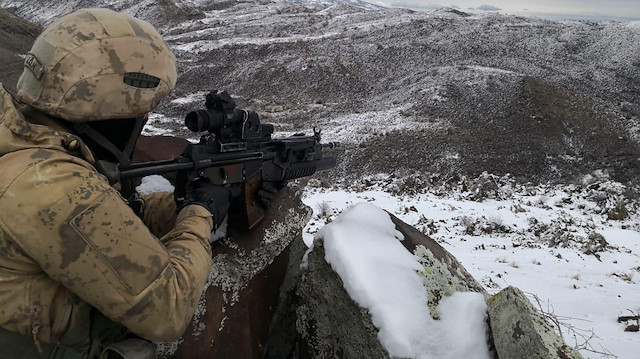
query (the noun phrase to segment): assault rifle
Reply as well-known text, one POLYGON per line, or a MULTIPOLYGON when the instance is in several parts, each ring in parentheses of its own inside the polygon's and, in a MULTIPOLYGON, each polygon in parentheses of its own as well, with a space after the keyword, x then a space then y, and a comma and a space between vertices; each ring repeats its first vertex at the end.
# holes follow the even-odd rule
POLYGON ((264 210, 257 204, 256 197, 262 181, 279 183, 312 175, 316 172, 330 169, 336 167, 336 158, 323 156, 323 150, 337 147, 340 143, 332 142, 321 144, 321 131, 314 129, 314 134, 309 136, 299 133, 289 137, 273 139, 274 125, 261 123, 257 113, 250 110, 237 109, 235 102, 228 93, 213 91, 206 95, 205 109, 189 112, 185 119, 186 128, 194 132, 206 132, 201 138, 199 143, 187 145, 182 154, 171 160, 137 163, 119 167, 119 179, 128 179, 172 172, 177 172, 175 196, 178 203, 184 199, 187 183, 198 178, 205 178, 217 185, 240 185, 242 192, 238 204, 245 217, 241 225, 251 229, 261 221, 264 216, 264 210))

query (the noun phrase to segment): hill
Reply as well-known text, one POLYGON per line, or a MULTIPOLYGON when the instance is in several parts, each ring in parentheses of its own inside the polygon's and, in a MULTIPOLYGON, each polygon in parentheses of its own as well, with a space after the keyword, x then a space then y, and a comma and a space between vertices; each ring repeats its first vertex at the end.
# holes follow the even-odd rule
POLYGON ((213 89, 226 89, 239 99, 239 104, 259 111, 284 134, 321 126, 328 139, 343 140, 341 171, 346 179, 366 173, 456 173, 475 176, 485 171, 499 175, 510 173, 521 181, 544 182, 580 181, 582 177, 597 171, 622 182, 637 182, 640 132, 637 121, 640 117, 640 62, 634 54, 640 53, 640 27, 637 22, 616 23, 559 22, 493 14, 472 15, 450 9, 427 13, 401 9, 372 9, 340 3, 248 1, 170 1, 135 3, 131 1, 106 1, 44 2, 49 12, 36 11, 41 1, 0 0, 0 5, 32 21, 44 23, 72 9, 87 6, 106 6, 145 18, 160 28, 179 60, 180 81, 171 101, 160 106, 156 125, 187 136, 180 128, 183 114, 201 105, 203 92, 213 89))

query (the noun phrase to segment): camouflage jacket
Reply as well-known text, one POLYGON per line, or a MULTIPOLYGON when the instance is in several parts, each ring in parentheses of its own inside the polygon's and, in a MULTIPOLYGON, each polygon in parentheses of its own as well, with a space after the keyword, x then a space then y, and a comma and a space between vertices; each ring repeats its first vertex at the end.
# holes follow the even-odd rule
POLYGON ((173 201, 168 193, 146 198, 146 209, 142 220, 136 216, 123 199, 92 166, 93 157, 79 138, 67 132, 44 125, 19 111, 12 98, 0 85, 0 216, 0 328, 34 337, 35 342, 59 343, 81 350, 86 350, 89 338, 88 323, 89 312, 93 306, 110 319, 123 325, 136 334, 153 341, 174 341, 182 334, 193 315, 211 266, 211 251, 208 240, 213 225, 210 212, 199 206, 188 206, 176 216, 173 201))

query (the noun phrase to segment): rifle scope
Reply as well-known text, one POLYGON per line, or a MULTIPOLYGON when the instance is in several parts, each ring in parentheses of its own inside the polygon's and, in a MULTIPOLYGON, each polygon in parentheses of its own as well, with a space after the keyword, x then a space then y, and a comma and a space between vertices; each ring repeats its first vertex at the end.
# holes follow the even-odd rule
POLYGON ((239 109, 235 107, 235 102, 227 92, 223 91, 212 91, 206 96, 205 109, 189 112, 185 119, 186 128, 194 132, 202 132, 207 131, 214 134, 222 141, 228 141, 258 139, 273 133, 273 126, 269 124, 261 125, 259 117, 255 111, 239 109))
POLYGON ((208 131, 214 133, 223 128, 230 127, 236 125, 238 121, 243 121, 246 112, 249 117, 258 116, 254 111, 235 109, 227 112, 214 109, 207 109, 205 110, 199 110, 188 113, 185 119, 185 123, 188 129, 194 132, 201 132, 208 131))

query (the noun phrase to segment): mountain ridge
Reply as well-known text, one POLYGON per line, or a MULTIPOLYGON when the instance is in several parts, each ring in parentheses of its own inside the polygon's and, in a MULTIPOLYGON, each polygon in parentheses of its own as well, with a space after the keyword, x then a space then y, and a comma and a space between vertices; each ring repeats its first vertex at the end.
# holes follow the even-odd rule
MULTIPOLYGON (((361 175, 355 168, 365 168, 369 172, 455 172, 474 176, 486 171, 500 175, 510 173, 524 181, 580 181, 581 177, 599 169, 621 181, 634 181, 639 173, 640 61, 635 54, 640 53, 640 27, 633 23, 591 23, 571 21, 558 22, 494 14, 470 15, 444 9, 430 13, 401 9, 367 9, 351 5, 322 2, 220 1, 165 1, 155 4, 136 5, 133 1, 74 1, 70 6, 105 6, 135 14, 159 27, 178 59, 180 76, 176 90, 157 110, 165 119, 157 124, 176 134, 193 136, 180 128, 183 114, 202 105, 199 93, 224 88, 238 98, 239 105, 260 111, 265 121, 274 122, 284 134, 321 126, 328 141, 335 135, 343 140, 341 171, 347 177, 361 175), (344 121, 352 127, 351 137, 338 133, 344 121), (418 160, 393 160, 409 153, 418 160)), ((34 12, 33 1, 0 0, 0 7, 6 7, 31 20, 45 21, 46 14, 34 12)))

